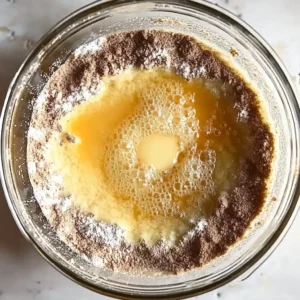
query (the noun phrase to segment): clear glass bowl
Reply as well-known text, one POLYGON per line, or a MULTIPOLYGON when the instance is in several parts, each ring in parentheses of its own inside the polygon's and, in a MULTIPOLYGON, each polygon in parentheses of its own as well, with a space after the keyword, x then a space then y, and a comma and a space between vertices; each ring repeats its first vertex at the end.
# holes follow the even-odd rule
POLYGON ((1 126, 1 167, 2 183, 10 209, 21 231, 47 261, 64 274, 78 283, 99 293, 125 299, 143 298, 180 299, 207 292, 237 278, 246 278, 275 249, 290 226, 298 208, 299 186, 299 108, 291 82, 283 66, 270 47, 256 32, 238 18, 223 9, 207 2, 201 1, 158 0, 145 2, 118 0, 120 1, 100 1, 84 7, 66 18, 45 35, 20 68, 10 86, 2 113, 1 126), (226 60, 231 61, 259 92, 275 132, 277 150, 273 173, 270 183, 270 192, 266 200, 265 208, 249 230, 246 238, 230 249, 228 253, 201 269, 175 276, 144 277, 130 276, 107 271, 94 266, 61 242, 51 228, 43 215, 35 198, 28 177, 26 161, 26 136, 32 111, 32 103, 44 85, 43 74, 52 72, 59 64, 52 65, 59 58, 62 63, 78 45, 92 40, 96 37, 120 31, 142 29, 148 28, 169 29, 192 35, 218 50, 226 60), (233 47, 239 54, 234 57, 229 53, 233 47))

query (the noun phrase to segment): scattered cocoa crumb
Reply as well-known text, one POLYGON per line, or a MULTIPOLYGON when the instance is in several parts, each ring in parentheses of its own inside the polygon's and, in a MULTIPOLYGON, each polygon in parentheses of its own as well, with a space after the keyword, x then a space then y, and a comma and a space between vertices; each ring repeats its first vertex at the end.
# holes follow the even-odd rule
POLYGON ((231 47, 230 50, 230 52, 233 57, 239 55, 239 53, 235 48, 231 47))

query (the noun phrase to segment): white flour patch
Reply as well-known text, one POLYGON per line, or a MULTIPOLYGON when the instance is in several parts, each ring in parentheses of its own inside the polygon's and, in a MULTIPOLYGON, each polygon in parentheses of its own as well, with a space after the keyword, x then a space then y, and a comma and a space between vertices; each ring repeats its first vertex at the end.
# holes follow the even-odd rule
POLYGON ((75 57, 79 57, 78 56, 87 54, 95 52, 101 49, 103 45, 103 44, 106 40, 106 38, 104 37, 100 37, 86 44, 84 44, 76 49, 74 52, 75 57))

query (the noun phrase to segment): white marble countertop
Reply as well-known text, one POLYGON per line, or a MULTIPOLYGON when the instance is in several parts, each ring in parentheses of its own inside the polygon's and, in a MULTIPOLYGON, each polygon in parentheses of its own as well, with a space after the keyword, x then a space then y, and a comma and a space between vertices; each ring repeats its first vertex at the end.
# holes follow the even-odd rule
MULTIPOLYGON (((2 193, 0 197, 0 300, 64 300, 68 297, 73 300, 90 299, 108 299, 85 289, 75 284, 56 271, 42 259, 29 243, 25 241, 15 224, 8 209, 2 193)), ((2 104, 9 82, 34 43, 53 25, 71 11, 92 1, 84 0, 9 0, 0 0, 0 100, 2 104)), ((299 215, 283 242, 267 261, 246 281, 228 284, 220 289, 196 298, 202 300, 225 299, 236 300, 240 299, 247 300, 300 300, 300 242, 298 229, 300 225, 300 217, 299 215)), ((237 14, 255 28, 275 49, 287 67, 299 91, 300 53, 300 0, 218 0, 217 3, 237 14)))

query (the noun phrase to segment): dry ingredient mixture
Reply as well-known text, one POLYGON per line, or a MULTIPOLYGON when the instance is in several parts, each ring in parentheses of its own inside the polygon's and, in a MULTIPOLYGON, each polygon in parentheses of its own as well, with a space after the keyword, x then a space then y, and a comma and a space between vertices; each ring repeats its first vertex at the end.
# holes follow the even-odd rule
MULTIPOLYGON (((267 190, 266 182, 270 174, 274 148, 272 135, 260 112, 257 96, 237 74, 211 51, 207 50, 191 37, 177 33, 151 30, 121 33, 99 38, 78 48, 50 78, 47 84, 35 102, 32 118, 28 134, 28 144, 27 157, 29 173, 35 196, 43 212, 56 231, 59 237, 75 250, 89 259, 97 266, 130 273, 152 271, 177 273, 201 266, 226 252, 229 247, 242 237, 251 222, 261 210, 267 190), (231 101, 236 115, 236 123, 246 130, 245 145, 241 147, 243 155, 238 156, 236 172, 232 178, 233 185, 226 189, 215 191, 215 204, 209 212, 194 220, 190 220, 190 226, 174 244, 163 238, 152 244, 141 240, 133 243, 126 238, 126 233, 122 227, 108 222, 98 221, 93 214, 80 209, 79 205, 74 205, 72 191, 66 192, 64 176, 58 172, 53 163, 49 158, 49 147, 54 139, 59 140, 61 145, 76 143, 76 137, 64 132, 61 122, 77 108, 83 106, 102 91, 104 81, 114 75, 121 75, 133 68, 137 70, 151 70, 156 73, 157 68, 179 75, 188 82, 198 80, 224 101, 231 101)), ((207 136, 218 133, 206 131, 207 136)), ((216 166, 215 173, 219 172, 216 166)))

